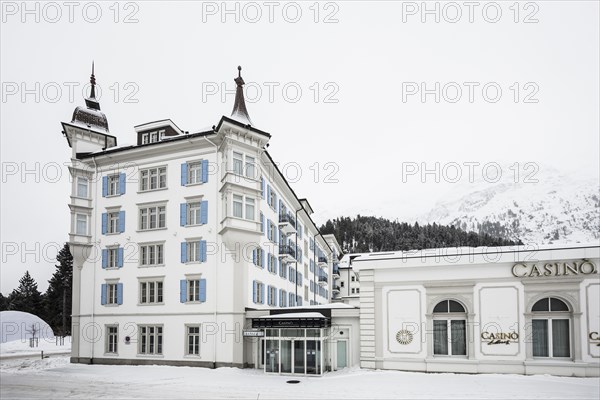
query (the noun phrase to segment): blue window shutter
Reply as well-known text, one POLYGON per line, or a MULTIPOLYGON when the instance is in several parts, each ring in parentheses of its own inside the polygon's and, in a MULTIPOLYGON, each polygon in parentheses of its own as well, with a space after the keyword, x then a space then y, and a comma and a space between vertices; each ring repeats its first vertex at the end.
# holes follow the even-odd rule
POLYGON ((264 216, 261 212, 260 215, 260 221, 261 227, 261 231, 263 234, 265 230, 264 221, 264 216))
POLYGON ((270 272, 271 268, 271 254, 269 251, 267 254, 267 268, 270 272))
POLYGON ((279 200, 278 205, 278 215, 281 216, 282 210, 282 200, 279 200))
POLYGON ((257 283, 255 279, 253 282, 253 302, 256 303, 257 303, 256 293, 257 291, 257 283))
POLYGON ((103 249, 102 252, 102 267, 103 269, 107 268, 108 258, 108 249, 103 249))
POLYGON ((275 290, 275 295, 273 297, 273 306, 277 307, 278 303, 277 294, 277 290, 275 290))
POLYGON ((256 264, 256 255, 257 249, 253 249, 252 254, 252 261, 255 266, 256 264))
POLYGON ((271 228, 270 230, 271 224, 270 219, 267 219, 267 236, 268 240, 271 240, 271 228))
POLYGON ((278 293, 279 299, 279 303, 281 306, 283 302, 282 301, 282 289, 279 289, 278 293))
POLYGON ((274 262, 273 269, 275 274, 279 273, 278 272, 278 266, 279 260, 277 256, 275 259, 274 257, 274 262))
POLYGON ((187 222, 187 203, 181 203, 180 206, 180 226, 186 226, 187 222))
POLYGON ((101 287, 101 305, 105 305, 107 302, 107 284, 102 284, 101 287))
POLYGON ((118 220, 118 225, 117 229, 119 233, 124 233, 125 229, 125 211, 121 210, 123 211, 119 211, 118 220))
POLYGON ((108 178, 107 176, 103 176, 102 179, 102 197, 107 197, 108 195, 108 178))
POLYGON ((183 280, 180 280, 180 301, 181 303, 185 303, 187 298, 187 282, 185 279, 181 279, 183 280))
POLYGON ((124 173, 120 173, 119 176, 119 194, 122 195, 126 193, 126 174, 124 173))
POLYGON ((182 186, 186 186, 187 182, 187 167, 188 167, 187 163, 182 163, 181 166, 181 184, 182 186))
POLYGON ((265 196, 265 182, 264 177, 261 177, 261 191, 262 197, 264 200, 265 196))
POLYGON ((261 248, 260 250, 261 252, 261 268, 264 268, 264 264, 265 254, 264 249, 261 248))
POLYGON ((181 245, 181 263, 186 263, 187 261, 187 242, 182 242, 181 245))
POLYGON ((201 213, 200 218, 200 223, 203 224, 207 224, 208 216, 208 202, 209 201, 205 200, 201 202, 201 206, 200 213, 201 213))
POLYGON ((269 206, 272 206, 271 201, 271 189, 270 185, 267 185, 267 202, 269 206))
POLYGON ((205 302, 206 300, 206 279, 200 279, 200 285, 199 290, 200 302, 205 302))
POLYGON ((271 305, 272 301, 271 296, 271 286, 269 285, 267 289, 267 304, 270 305, 271 305))
POLYGON ((207 244, 206 240, 201 240, 200 243, 200 262, 206 262, 207 260, 207 244))
POLYGON ((261 304, 264 304, 264 300, 265 284, 263 283, 259 284, 261 285, 261 292, 263 295, 262 294, 261 304))
POLYGON ((118 305, 122 305, 123 303, 123 283, 117 283, 117 303, 118 305))
POLYGON ((122 268, 123 267, 124 259, 124 248, 120 247, 117 250, 117 266, 118 268, 122 268))
POLYGON ((102 233, 103 235, 107 233, 108 218, 108 214, 106 213, 102 213, 102 233))
POLYGON ((208 182, 208 160, 202 160, 201 167, 201 181, 204 183, 208 182))

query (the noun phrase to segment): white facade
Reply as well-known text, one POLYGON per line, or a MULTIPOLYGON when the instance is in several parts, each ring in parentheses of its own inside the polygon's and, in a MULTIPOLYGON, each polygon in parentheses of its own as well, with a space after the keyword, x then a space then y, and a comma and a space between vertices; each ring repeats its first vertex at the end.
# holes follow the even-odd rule
POLYGON ((600 277, 597 272, 600 262, 600 246, 531 248, 521 247, 442 249, 364 255, 353 260, 353 267, 360 274, 361 366, 366 368, 393 369, 433 372, 548 374, 571 376, 600 376, 600 277))
POLYGON ((117 147, 116 138, 108 133, 108 124, 91 92, 87 110, 78 107, 71 123, 63 123, 63 131, 72 149, 72 175, 70 248, 74 257, 72 362, 89 363, 171 364, 209 366, 242 366, 250 363, 244 359, 242 334, 247 309, 274 309, 330 303, 331 282, 324 278, 319 285, 319 275, 330 276, 333 252, 310 217, 312 210, 305 199, 299 200, 265 149, 271 136, 237 119, 222 117, 213 129, 191 134, 180 129, 169 119, 136 126, 138 145, 117 147))

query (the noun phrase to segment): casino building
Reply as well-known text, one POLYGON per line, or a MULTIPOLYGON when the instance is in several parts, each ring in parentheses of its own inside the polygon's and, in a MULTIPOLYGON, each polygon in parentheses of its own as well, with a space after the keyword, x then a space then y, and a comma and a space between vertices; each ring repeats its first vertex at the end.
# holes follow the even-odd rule
POLYGON ((572 376, 600 376, 600 246, 590 245, 523 247, 436 249, 417 251, 364 254, 352 259, 352 268, 360 277, 360 365, 365 368, 436 372, 541 374, 572 376))

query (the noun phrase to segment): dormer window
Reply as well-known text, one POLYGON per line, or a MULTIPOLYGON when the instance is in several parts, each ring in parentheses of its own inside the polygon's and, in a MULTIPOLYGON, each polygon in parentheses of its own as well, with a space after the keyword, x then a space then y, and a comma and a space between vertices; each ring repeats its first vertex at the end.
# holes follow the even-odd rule
POLYGON ((158 131, 148 132, 141 135, 141 144, 155 143, 163 139, 165 135, 166 130, 160 130, 158 131))

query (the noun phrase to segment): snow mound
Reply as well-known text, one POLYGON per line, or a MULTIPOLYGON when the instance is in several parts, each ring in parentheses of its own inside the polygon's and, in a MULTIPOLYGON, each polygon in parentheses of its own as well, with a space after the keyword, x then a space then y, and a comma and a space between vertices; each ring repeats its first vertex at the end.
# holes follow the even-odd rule
POLYGON ((32 337, 35 331, 35 337, 40 339, 40 341, 48 339, 54 340, 54 333, 50 326, 40 318, 30 313, 18 311, 2 311, 0 314, 0 343, 4 343, 18 340, 25 341, 32 337))

